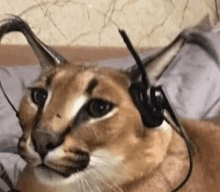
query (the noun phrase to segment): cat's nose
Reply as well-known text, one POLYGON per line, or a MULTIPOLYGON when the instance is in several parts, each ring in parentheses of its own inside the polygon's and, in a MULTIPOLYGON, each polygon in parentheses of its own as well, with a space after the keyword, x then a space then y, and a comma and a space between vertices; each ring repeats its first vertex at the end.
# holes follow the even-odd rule
POLYGON ((34 146, 36 152, 38 152, 42 159, 44 158, 47 153, 55 148, 60 145, 63 141, 63 140, 60 134, 48 132, 36 129, 32 133, 32 138, 34 146))

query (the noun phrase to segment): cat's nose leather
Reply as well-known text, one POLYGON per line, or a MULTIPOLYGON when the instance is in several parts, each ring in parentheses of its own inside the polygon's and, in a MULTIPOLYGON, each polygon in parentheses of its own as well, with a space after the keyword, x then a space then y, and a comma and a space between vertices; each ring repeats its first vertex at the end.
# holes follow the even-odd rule
POLYGON ((32 138, 34 146, 36 152, 38 152, 42 159, 43 159, 48 152, 52 150, 58 146, 62 143, 62 139, 60 134, 49 132, 44 131, 36 129, 32 133, 32 138))

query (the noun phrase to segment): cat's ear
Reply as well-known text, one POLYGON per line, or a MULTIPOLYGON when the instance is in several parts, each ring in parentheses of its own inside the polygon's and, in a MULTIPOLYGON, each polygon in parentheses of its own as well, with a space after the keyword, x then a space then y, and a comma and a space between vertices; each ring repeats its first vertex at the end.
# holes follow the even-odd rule
MULTIPOLYGON (((158 52, 150 56, 143 60, 143 64, 150 79, 154 81, 158 80, 158 79, 164 72, 171 63, 171 62, 175 57, 185 43, 186 39, 185 38, 181 33, 173 42, 158 52)), ((128 68, 126 72, 128 73, 132 81, 135 81, 139 79, 141 75, 137 65, 136 64, 129 68, 128 68)))
MULTIPOLYGON (((144 66, 151 80, 156 81, 161 77, 166 70, 172 63, 178 53, 181 49, 186 43, 190 43, 198 46, 209 55, 211 59, 212 59, 217 63, 219 63, 218 53, 217 53, 213 44, 205 35, 203 32, 200 32, 193 29, 186 29, 175 38, 169 45, 162 49, 158 52, 157 53, 150 56, 143 61, 144 66)), ((126 70, 128 74, 129 74, 132 81, 134 81, 140 78, 140 71, 137 66, 138 65, 135 65, 126 70)))
POLYGON ((21 32, 26 38, 39 60, 42 70, 45 71, 50 70, 50 69, 60 65, 64 65, 68 63, 68 61, 60 54, 50 47, 46 45, 36 37, 36 36, 31 29, 28 24, 19 17, 15 16, 11 16, 11 17, 2 21, 3 24, 0 27, 0 40, 6 34, 10 32, 21 32))

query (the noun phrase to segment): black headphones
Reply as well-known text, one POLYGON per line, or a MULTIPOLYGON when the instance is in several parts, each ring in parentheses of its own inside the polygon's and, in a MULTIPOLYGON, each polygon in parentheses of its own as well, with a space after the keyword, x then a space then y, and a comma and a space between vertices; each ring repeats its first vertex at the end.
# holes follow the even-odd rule
POLYGON ((164 119, 163 115, 164 111, 164 100, 162 92, 161 94, 160 85, 159 87, 155 87, 151 85, 146 72, 143 66, 142 62, 132 45, 124 30, 119 30, 120 33, 129 50, 132 54, 135 60, 142 75, 142 81, 137 81, 131 84, 129 90, 130 93, 134 102, 140 113, 142 118, 142 120, 145 126, 151 128, 156 127, 161 125, 164 119))
POLYGON ((132 83, 129 89, 131 95, 133 100, 141 115, 142 119, 143 122, 145 126, 151 128, 156 127, 161 125, 164 119, 163 116, 163 112, 164 110, 161 105, 157 101, 163 98, 156 97, 157 89, 153 87, 147 87, 141 82, 134 82, 136 83, 132 83))
POLYGON ((184 140, 186 144, 189 156, 189 162, 190 164, 188 173, 185 178, 172 192, 176 192, 185 185, 189 178, 192 172, 193 168, 193 147, 184 129, 180 123, 176 114, 174 110, 163 86, 156 86, 151 85, 145 69, 141 60, 131 43, 127 35, 124 30, 119 29, 119 33, 120 33, 127 47, 133 56, 137 64, 142 77, 141 81, 137 81, 131 84, 129 88, 130 93, 134 103, 139 111, 141 115, 143 123, 146 127, 150 128, 159 127, 165 119, 174 129, 177 133, 181 135, 184 140), (165 115, 165 110, 168 111, 170 116, 172 120, 170 121, 165 115))

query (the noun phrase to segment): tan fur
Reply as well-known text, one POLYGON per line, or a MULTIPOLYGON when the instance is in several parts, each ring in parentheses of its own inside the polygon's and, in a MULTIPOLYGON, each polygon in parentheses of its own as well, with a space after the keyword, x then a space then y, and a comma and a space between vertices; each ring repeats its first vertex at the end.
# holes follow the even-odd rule
MULTIPOLYGON (((65 131, 75 117, 75 113, 71 106, 82 96, 94 98, 100 98, 115 103, 115 111, 108 117, 99 120, 95 119, 81 124, 74 128, 66 135, 63 144, 56 149, 60 156, 56 156, 52 161, 55 166, 62 165, 68 165, 69 161, 66 158, 74 159, 73 151, 78 150, 88 151, 94 159, 97 158, 100 165, 95 165, 89 177, 83 178, 83 170, 81 175, 72 189, 71 183, 63 185, 59 185, 59 179, 45 184, 43 179, 39 181, 39 174, 37 177, 33 171, 39 161, 37 153, 30 152, 31 145, 27 146, 28 141, 31 143, 30 135, 33 128, 33 121, 38 109, 31 102, 29 90, 22 100, 19 113, 20 121, 23 131, 23 140, 19 144, 20 151, 25 160, 32 165, 27 167, 24 172, 20 182, 19 187, 22 192, 35 192, 39 191, 46 192, 89 191, 93 192, 106 191, 140 192, 170 192, 180 184, 185 177, 188 171, 189 163, 188 154, 184 140, 168 125, 164 122, 160 127, 152 129, 143 126, 139 112, 135 106, 129 93, 128 88, 131 82, 126 73, 107 68, 75 66, 67 65, 54 69, 52 82, 48 89, 51 93, 40 118, 42 125, 50 132, 61 133, 65 131), (91 95, 86 95, 85 90, 92 78, 98 79, 98 84, 93 91, 91 95), (102 161, 109 166, 103 168, 102 161), (96 169, 100 168, 101 173, 97 172, 96 169), (61 115, 61 118, 57 118, 57 114, 61 115)), ((196 148, 194 155, 194 166, 193 173, 186 185, 179 191, 197 191, 201 192, 210 191, 220 191, 219 183, 220 167, 220 143, 219 139, 220 135, 220 127, 208 122, 186 119, 181 121, 196 148)), ((48 75, 42 75, 32 86, 45 88, 46 80, 48 75)))

